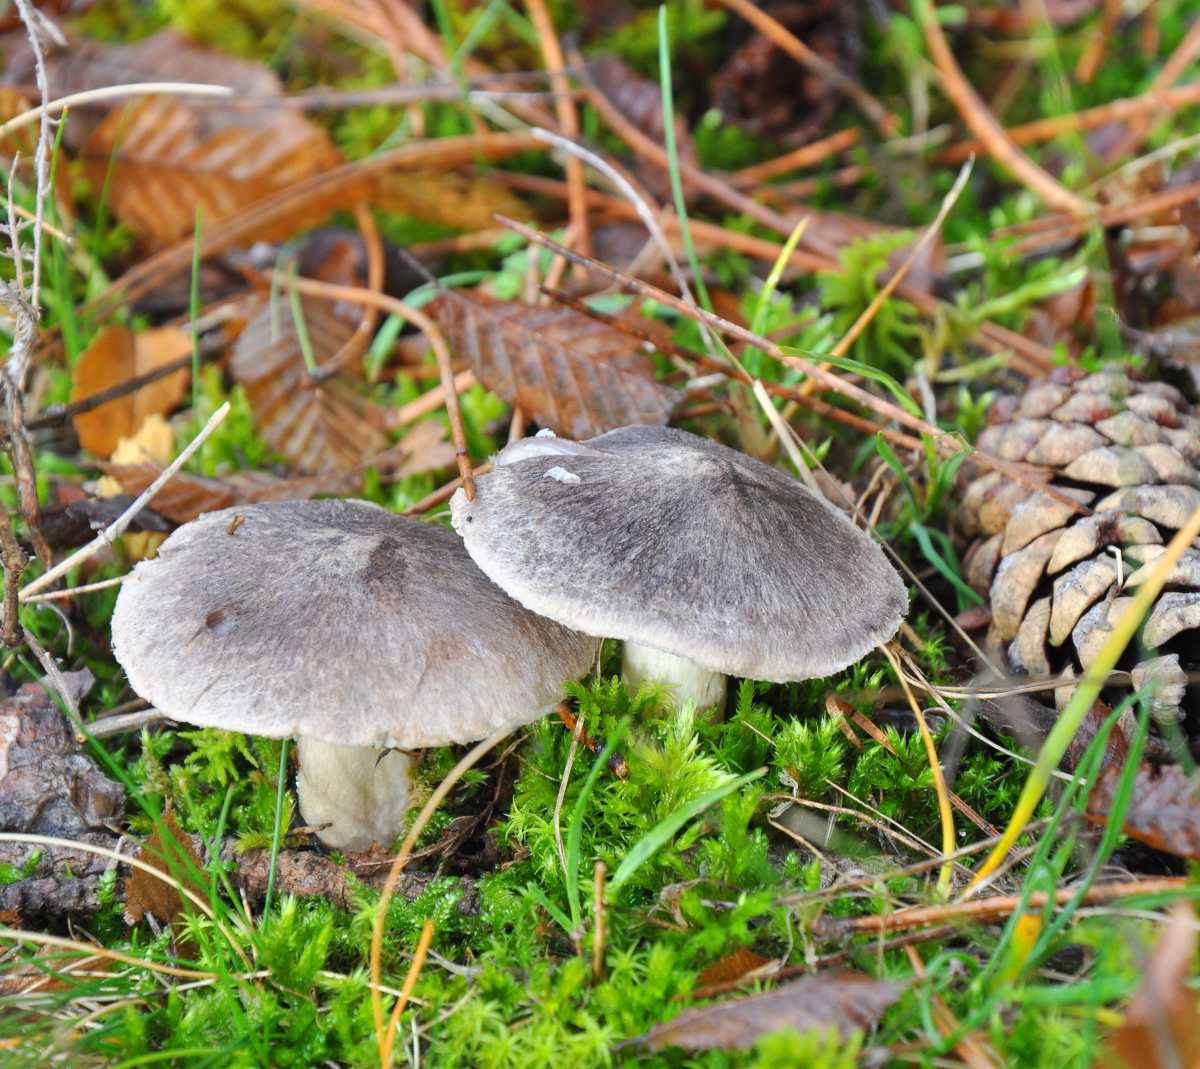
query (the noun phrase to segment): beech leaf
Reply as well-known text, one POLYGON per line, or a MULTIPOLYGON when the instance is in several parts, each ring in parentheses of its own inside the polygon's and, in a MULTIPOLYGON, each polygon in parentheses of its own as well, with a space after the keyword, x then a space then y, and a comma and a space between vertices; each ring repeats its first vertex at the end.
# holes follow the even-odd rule
MULTIPOLYGON (((71 400, 80 400, 181 358, 191 351, 191 338, 181 330, 169 327, 142 331, 136 335, 126 326, 115 324, 101 329, 80 356, 75 368, 71 400)), ((120 439, 134 435, 148 415, 165 415, 181 401, 187 388, 189 372, 181 370, 72 418, 82 446, 95 455, 107 458, 114 452, 120 439)))
MULTIPOLYGON (((347 383, 336 378, 318 384, 309 380, 300 337, 287 299, 283 296, 274 309, 267 302, 252 316, 235 345, 229 366, 233 377, 244 387, 261 436, 273 449, 287 457, 297 471, 313 475, 349 470, 387 446, 387 438, 381 430, 382 414, 347 383)), ((328 302, 304 298, 300 303, 303 320, 317 365, 336 354, 354 332, 354 326, 336 315, 328 302)))
POLYGON ((664 425, 681 398, 679 392, 654 380, 655 365, 639 340, 570 308, 543 308, 496 300, 481 294, 450 291, 431 302, 428 308, 456 352, 468 361, 480 383, 511 404, 519 405, 531 420, 562 435, 582 440, 628 424, 664 425))
MULTIPOLYGON (((206 134, 200 112, 173 98, 149 96, 134 101, 110 113, 88 139, 81 152, 80 166, 97 193, 107 183, 109 204, 119 219, 154 248, 168 245, 194 232, 197 207, 201 209, 202 225, 211 226, 268 197, 340 162, 329 134, 300 115, 286 111, 274 113, 268 126, 228 125, 206 134)), ((349 205, 362 190, 339 190, 336 204, 322 197, 252 237, 272 241, 322 221, 332 209, 349 205)))

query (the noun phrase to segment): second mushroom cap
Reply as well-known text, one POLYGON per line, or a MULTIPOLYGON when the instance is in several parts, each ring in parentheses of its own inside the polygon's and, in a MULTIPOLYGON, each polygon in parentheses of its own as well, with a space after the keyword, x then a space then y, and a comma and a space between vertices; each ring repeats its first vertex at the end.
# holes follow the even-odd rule
POLYGON ((895 633, 907 607, 906 589, 878 546, 832 506, 774 468, 708 440, 672 428, 625 427, 584 442, 541 436, 512 444, 497 457, 492 472, 479 478, 473 502, 459 490, 452 502, 453 521, 473 559, 486 574, 526 608, 589 634, 639 642, 729 674, 779 682, 824 676, 848 666, 895 633))

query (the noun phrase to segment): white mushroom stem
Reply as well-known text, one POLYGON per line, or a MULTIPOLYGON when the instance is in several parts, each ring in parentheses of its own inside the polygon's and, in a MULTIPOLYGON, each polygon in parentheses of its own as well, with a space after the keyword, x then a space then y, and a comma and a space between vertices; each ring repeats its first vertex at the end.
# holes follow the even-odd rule
POLYGON ((385 751, 377 747, 350 746, 321 742, 301 737, 298 742, 299 769, 297 783, 300 812, 306 824, 325 827, 317 833, 323 843, 332 848, 350 851, 362 851, 377 843, 386 848, 404 831, 406 814, 410 805, 412 760, 406 753, 396 750, 385 751))
POLYGON ((717 717, 723 717, 726 692, 726 676, 700 665, 693 661, 637 642, 624 641, 622 672, 628 690, 632 693, 646 680, 667 686, 676 705, 682 707, 691 699, 697 711, 713 708, 717 717))

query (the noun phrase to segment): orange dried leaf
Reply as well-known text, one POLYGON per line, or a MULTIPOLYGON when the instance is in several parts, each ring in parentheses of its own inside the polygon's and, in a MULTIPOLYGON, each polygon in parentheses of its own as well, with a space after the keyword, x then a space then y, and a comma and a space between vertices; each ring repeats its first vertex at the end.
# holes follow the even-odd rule
MULTIPOLYGON (((203 226, 211 226, 272 195, 315 174, 336 166, 340 159, 327 132, 292 112, 273 114, 269 126, 227 125, 206 134, 200 113, 177 100, 165 97, 144 97, 110 113, 88 139, 81 152, 81 166, 96 191, 108 181, 109 202, 118 219, 154 247, 166 246, 194 232, 197 206, 201 209, 203 226)), ((304 206, 302 211, 252 236, 266 240, 282 237, 321 221, 335 208, 349 206, 364 194, 364 187, 356 185, 304 206)))
MULTIPOLYGON (((250 319, 235 345, 229 366, 233 377, 244 387, 262 438, 275 450, 288 458, 299 473, 316 474, 349 470, 387 446, 387 439, 380 429, 382 416, 377 407, 356 393, 347 383, 335 378, 320 384, 310 382, 299 335, 286 297, 274 311, 267 303, 250 319)), ((353 325, 335 315, 328 303, 305 298, 300 304, 304 323, 317 365, 336 354, 355 331, 353 325)))
POLYGON ((447 292, 430 304, 428 309, 458 354, 468 360, 479 381, 506 401, 519 405, 531 420, 562 435, 582 439, 628 424, 665 424, 681 398, 679 392, 654 380, 655 364, 638 339, 568 308, 535 308, 515 302, 498 301, 476 293, 447 292))
MULTIPOLYGON (((111 325, 101 329, 81 355, 75 369, 71 400, 78 401, 181 358, 191 351, 191 337, 176 328, 163 328, 144 331, 136 335, 123 325, 111 325)), ((72 418, 82 446, 97 456, 110 457, 121 438, 134 434, 148 415, 164 415, 180 402, 187 388, 188 371, 181 370, 72 418)))
POLYGON ((687 1050, 730 1050, 751 1048, 765 1034, 785 1029, 801 1032, 819 1029, 835 1029, 842 1037, 873 1027, 885 1011, 902 993, 905 985, 891 981, 879 981, 862 974, 842 971, 813 975, 779 987, 766 993, 685 1010, 671 1021, 655 1026, 639 1040, 652 1052, 672 1045, 687 1050))

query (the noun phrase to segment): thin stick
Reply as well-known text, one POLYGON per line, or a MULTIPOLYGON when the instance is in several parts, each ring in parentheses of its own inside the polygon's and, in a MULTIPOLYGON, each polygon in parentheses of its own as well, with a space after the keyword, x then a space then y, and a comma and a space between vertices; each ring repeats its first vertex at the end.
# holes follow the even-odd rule
POLYGON ((58 564, 30 582, 21 592, 22 600, 48 587, 78 564, 89 558, 124 532, 135 517, 170 479, 193 455, 226 417, 230 409, 230 404, 227 400, 217 410, 193 440, 180 454, 115 521, 97 535, 95 539, 58 564))
POLYGON ((90 593, 122 585, 125 580, 125 576, 116 577, 66 589, 31 595, 24 598, 25 603, 33 604, 51 601, 68 599, 80 594, 90 593))
POLYGON ((571 879, 561 831, 561 811, 579 744, 583 733, 584 716, 582 713, 577 719, 573 729, 567 757, 561 777, 552 817, 552 823, 556 846, 566 879, 571 879))
POLYGON ((860 140, 861 132, 858 128, 849 128, 807 144, 773 159, 744 168, 730 175, 737 185, 753 185, 790 172, 812 166, 825 161, 831 156, 852 146, 860 140))
POLYGON ((53 425, 79 414, 93 410, 110 401, 134 392, 149 384, 182 370, 191 368, 193 357, 189 354, 144 373, 70 403, 51 406, 26 422, 26 429, 34 430, 53 425))
POLYGON ((1018 149, 964 76, 951 50, 929 0, 915 0, 914 5, 929 50, 940 75, 943 90, 967 125, 992 157, 1011 171, 1019 181, 1051 206, 1077 216, 1091 216, 1095 210, 1094 205, 1068 190, 1047 172, 1018 149))
MULTIPOLYGON (((388 429, 394 430, 404 426, 440 408, 445 403, 445 393, 440 382, 413 400, 390 413, 387 418, 388 429)), ((473 370, 467 369, 457 373, 452 381, 455 394, 461 394, 477 382, 473 370)))
MULTIPOLYGON (((843 933, 869 933, 898 931, 955 920, 985 922, 1009 915, 1021 906, 1024 896, 1015 894, 982 898, 939 906, 919 907, 890 914, 849 918, 833 922, 829 927, 843 933)), ((1186 877, 1166 877, 1141 881, 1123 881, 1093 886, 1082 897, 1081 904, 1089 905, 1132 896, 1167 894, 1179 891, 1194 890, 1186 877)), ((1046 892, 1035 892, 1028 896, 1027 908, 1031 912, 1044 908, 1052 899, 1046 892)), ((1053 904, 1060 905, 1071 901, 1078 891, 1069 887, 1057 889, 1053 895, 1053 904)))
MULTIPOLYGON (((1151 113, 1166 115, 1182 108, 1200 103, 1200 83, 1190 83, 1156 93, 1150 92, 1133 97, 1122 98, 1091 108, 1065 115, 1046 118, 1008 128, 1005 132, 1007 138, 1016 146, 1048 141, 1065 134, 1092 130, 1111 123, 1126 121, 1151 113)), ((947 164, 960 163, 971 155, 986 150, 983 141, 976 139, 962 141, 945 147, 934 156, 935 162, 947 164)))
POLYGON ((235 91, 230 87, 216 84, 181 82, 149 82, 100 87, 68 95, 28 110, 0 125, 0 139, 40 120, 43 114, 52 116, 72 107, 101 103, 126 97, 161 94, 219 97, 232 97, 235 91))
POLYGON ((384 1030, 382 999, 379 989, 382 967, 382 944, 387 908, 394 893, 398 878, 410 859, 416 841, 438 807, 463 774, 477 763, 483 756, 512 733, 509 729, 503 729, 477 744, 453 768, 432 793, 414 822, 389 870, 381 892, 373 923, 370 953, 370 969, 372 989, 372 1008, 381 1061, 386 1067, 391 1048, 390 1036, 392 1029, 384 1030))
POLYGON ((386 1069, 391 1064, 395 1032, 400 1016, 407 1005, 424 964, 432 939, 435 924, 431 918, 426 918, 407 973, 399 995, 396 1000, 390 1020, 386 1040, 386 1050, 381 1059, 382 1069, 386 1069))
MULTIPOLYGON (((942 852, 944 856, 952 853, 956 845, 953 815, 946 784, 937 749, 920 706, 916 701, 895 653, 888 643, 880 647, 900 681, 917 722, 924 745, 932 774, 942 828, 942 852)), ((947 860, 943 866, 938 881, 939 890, 945 896, 949 894, 953 873, 953 862, 947 860)))
MULTIPOLYGON (((559 94, 554 101, 560 132, 569 139, 577 139, 580 134, 579 116, 564 71, 564 58, 560 42, 544 0, 525 0, 525 4, 537 33, 552 88, 559 94)), ((587 255, 592 251, 587 211, 586 188, 582 163, 578 158, 569 157, 566 163, 569 211, 577 247, 587 255)))
POLYGON ((82 954, 102 957, 135 967, 181 978, 210 980, 217 978, 214 973, 165 965, 142 958, 120 953, 98 945, 87 944, 65 938, 47 934, 3 927, 0 931, 0 940, 7 940, 15 944, 25 942, 74 951, 82 954))

